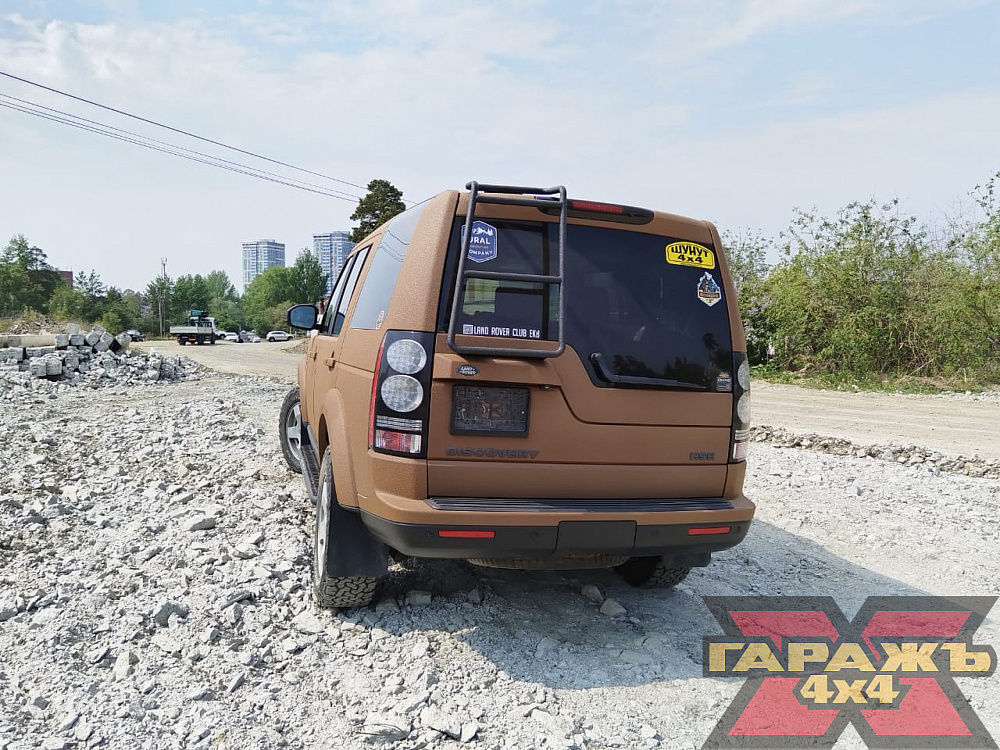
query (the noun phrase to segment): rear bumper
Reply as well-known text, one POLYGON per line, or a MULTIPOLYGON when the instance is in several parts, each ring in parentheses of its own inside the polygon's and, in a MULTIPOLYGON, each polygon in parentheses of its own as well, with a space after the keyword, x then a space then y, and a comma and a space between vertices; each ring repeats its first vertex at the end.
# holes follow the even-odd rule
POLYGON ((711 553, 727 549, 741 542, 749 531, 750 521, 721 521, 711 524, 660 524, 640 525, 632 521, 587 520, 583 521, 564 521, 548 526, 473 526, 447 523, 417 524, 395 522, 362 511, 363 521, 373 535, 387 545, 408 556, 435 558, 560 558, 598 554, 635 557, 646 556, 668 556, 676 566, 708 565, 711 553), (696 531, 707 527, 730 527, 726 533, 700 534, 696 531), (481 536, 459 536, 478 532, 481 536))

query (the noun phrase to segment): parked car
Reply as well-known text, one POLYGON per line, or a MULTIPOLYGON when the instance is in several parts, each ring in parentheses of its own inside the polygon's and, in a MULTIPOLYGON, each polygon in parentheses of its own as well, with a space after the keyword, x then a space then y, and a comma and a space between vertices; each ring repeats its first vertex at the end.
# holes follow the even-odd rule
POLYGON ((265 338, 270 342, 283 341, 287 341, 293 338, 292 334, 282 330, 269 331, 265 338))
POLYGON ((247 340, 248 343, 261 343, 261 340, 262 341, 260 337, 255 335, 251 335, 247 340))
POLYGON ((240 343, 240 339, 239 335, 233 332, 226 332, 224 335, 224 340, 235 343, 240 343))
POLYGON ((130 329, 124 332, 130 337, 132 341, 137 342, 143 341, 143 334, 139 331, 135 329, 130 329))
POLYGON ((290 468, 301 467, 307 491, 316 503, 312 591, 319 606, 344 607, 369 604, 391 558, 414 557, 466 559, 485 567, 555 570, 612 567, 632 586, 671 588, 748 534, 756 506, 742 491, 750 436, 750 381, 744 333, 722 240, 712 223, 641 208, 567 199, 566 190, 471 184, 466 192, 447 191, 400 214, 359 242, 343 268, 324 314, 312 305, 296 305, 288 311, 288 324, 313 334, 298 370, 298 395, 287 398, 278 428, 290 468))

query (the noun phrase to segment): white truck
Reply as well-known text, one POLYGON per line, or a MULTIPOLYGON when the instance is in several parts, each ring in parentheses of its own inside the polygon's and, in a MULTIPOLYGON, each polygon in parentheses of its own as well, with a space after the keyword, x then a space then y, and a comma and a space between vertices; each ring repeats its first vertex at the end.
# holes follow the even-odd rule
POLYGON ((169 330, 170 335, 176 339, 180 345, 185 345, 190 342, 200 345, 205 343, 214 345, 216 340, 216 330, 214 317, 209 316, 206 310, 188 310, 188 318, 187 325, 171 326, 169 330))

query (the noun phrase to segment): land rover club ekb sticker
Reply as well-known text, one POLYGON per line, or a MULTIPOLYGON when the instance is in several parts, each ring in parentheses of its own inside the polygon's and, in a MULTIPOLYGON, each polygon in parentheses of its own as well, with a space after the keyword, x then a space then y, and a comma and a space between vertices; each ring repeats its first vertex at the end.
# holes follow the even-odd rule
POLYGON ((714 279, 711 273, 705 272, 699 280, 697 288, 697 295, 699 299, 709 307, 713 306, 721 300, 722 296, 721 289, 714 279))
POLYGON ((711 270, 716 268, 714 252, 706 247, 692 242, 682 241, 669 244, 665 247, 666 260, 669 264, 702 268, 711 270))
MULTIPOLYGON (((472 226, 467 259, 480 263, 492 260, 498 257, 497 242, 497 232, 496 228, 482 221, 476 220, 472 226)), ((464 235, 465 226, 463 225, 462 230, 464 235)))

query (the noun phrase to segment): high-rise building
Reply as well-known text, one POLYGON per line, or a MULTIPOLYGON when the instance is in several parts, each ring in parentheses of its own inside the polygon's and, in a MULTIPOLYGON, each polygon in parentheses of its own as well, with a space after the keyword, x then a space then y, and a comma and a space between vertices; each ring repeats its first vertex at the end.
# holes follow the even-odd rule
POLYGON ((320 266, 328 278, 326 295, 331 293, 335 281, 349 254, 355 245, 350 239, 350 233, 345 231, 336 231, 328 234, 313 234, 313 253, 319 260, 320 266))
POLYGON ((242 243, 244 287, 248 286, 257 276, 269 267, 285 265, 285 244, 268 239, 242 243))

